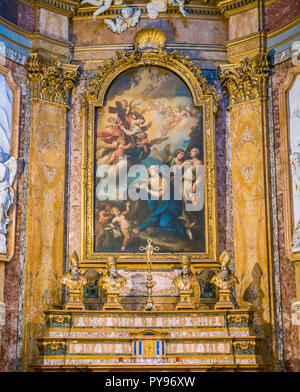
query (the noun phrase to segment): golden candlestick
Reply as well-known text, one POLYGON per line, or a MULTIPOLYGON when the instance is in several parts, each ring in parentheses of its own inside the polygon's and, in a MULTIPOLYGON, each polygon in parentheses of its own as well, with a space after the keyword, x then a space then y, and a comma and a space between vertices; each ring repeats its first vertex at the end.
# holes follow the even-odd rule
POLYGON ((147 261, 147 270, 148 272, 146 280, 147 296, 148 294, 146 305, 144 309, 146 311, 150 311, 155 310, 155 309, 152 298, 152 289, 155 285, 156 284, 153 280, 151 268, 152 266, 151 255, 152 255, 154 251, 158 251, 160 249, 159 246, 154 246, 151 239, 148 239, 147 242, 148 242, 147 246, 140 246, 139 250, 147 252, 146 253, 147 261))

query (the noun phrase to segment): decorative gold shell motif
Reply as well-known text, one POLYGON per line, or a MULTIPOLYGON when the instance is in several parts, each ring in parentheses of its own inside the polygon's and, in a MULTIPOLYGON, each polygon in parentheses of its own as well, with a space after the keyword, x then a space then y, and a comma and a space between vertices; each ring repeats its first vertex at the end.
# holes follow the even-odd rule
POLYGON ((157 50, 162 49, 165 47, 167 38, 163 32, 157 28, 146 28, 141 30, 135 35, 133 43, 134 45, 135 51, 154 51, 152 50, 159 51, 157 50))

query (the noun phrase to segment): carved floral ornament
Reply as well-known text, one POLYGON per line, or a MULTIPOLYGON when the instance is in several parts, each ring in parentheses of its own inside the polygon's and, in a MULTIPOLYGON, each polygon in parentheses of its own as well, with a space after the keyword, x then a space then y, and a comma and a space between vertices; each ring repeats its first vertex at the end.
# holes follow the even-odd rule
POLYGON ((268 56, 266 53, 262 53, 249 60, 248 58, 241 60, 239 64, 232 64, 220 66, 219 76, 224 87, 229 91, 230 97, 230 104, 236 104, 258 98, 267 98, 267 86, 270 68, 269 67, 268 56))
POLYGON ((69 100, 69 96, 71 89, 75 86, 79 76, 78 67, 70 64, 63 64, 58 60, 50 61, 40 56, 37 52, 33 52, 29 56, 27 64, 28 75, 30 92, 31 98, 37 98, 52 102, 54 103, 67 105, 69 100))
POLYGON ((134 47, 134 51, 127 50, 117 51, 114 57, 105 61, 98 69, 96 77, 92 80, 89 86, 85 91, 85 95, 88 100, 103 103, 105 93, 109 85, 116 76, 127 69, 138 66, 149 65, 165 67, 178 74, 186 83, 189 87, 196 105, 199 104, 203 96, 212 96, 213 100, 213 108, 216 113, 220 96, 214 87, 209 85, 206 79, 201 73, 201 69, 190 60, 188 56, 182 56, 176 51, 169 51, 165 49, 166 41, 166 36, 162 31, 156 28, 146 28, 141 30, 135 35, 133 43, 134 47))

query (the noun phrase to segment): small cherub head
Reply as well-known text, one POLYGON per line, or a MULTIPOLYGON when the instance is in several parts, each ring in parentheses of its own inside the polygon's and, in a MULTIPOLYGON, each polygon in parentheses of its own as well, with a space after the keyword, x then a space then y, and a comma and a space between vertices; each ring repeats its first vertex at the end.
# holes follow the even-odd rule
POLYGON ((134 11, 131 7, 123 7, 121 12, 123 17, 125 20, 129 18, 133 15, 134 11))

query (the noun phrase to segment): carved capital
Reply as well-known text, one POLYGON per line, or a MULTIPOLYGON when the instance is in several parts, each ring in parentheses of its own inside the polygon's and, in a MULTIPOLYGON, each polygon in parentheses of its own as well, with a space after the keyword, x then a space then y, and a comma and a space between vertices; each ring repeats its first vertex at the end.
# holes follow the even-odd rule
POLYGON ((71 90, 76 84, 80 73, 78 72, 79 66, 75 66, 70 64, 62 64, 59 60, 51 61, 40 56, 37 52, 34 52, 29 55, 27 66, 29 85, 31 98, 38 98, 55 103, 67 105, 69 100, 69 95, 71 90))
POLYGON ((267 86, 270 69, 269 67, 268 56, 266 53, 262 53, 251 59, 247 58, 239 62, 241 63, 235 64, 223 65, 219 67, 219 76, 224 87, 228 90, 230 97, 230 103, 231 105, 259 98, 267 98, 267 86))

